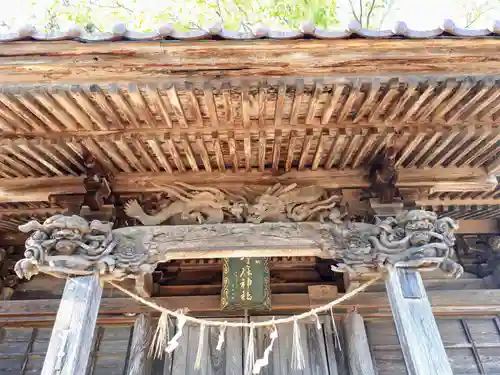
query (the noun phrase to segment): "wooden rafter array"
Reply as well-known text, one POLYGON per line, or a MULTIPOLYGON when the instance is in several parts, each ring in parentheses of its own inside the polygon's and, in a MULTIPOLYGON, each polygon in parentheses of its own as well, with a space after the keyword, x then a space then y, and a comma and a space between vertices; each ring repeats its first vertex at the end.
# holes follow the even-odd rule
POLYGON ((45 202, 25 202, 21 203, 0 203, 0 232, 16 232, 19 225, 25 224, 27 222, 32 219, 44 220, 54 215, 66 212, 68 210, 53 203, 45 202))
POLYGON ((123 133, 156 134, 173 129, 209 133, 216 130, 283 129, 303 129, 311 126, 331 128, 346 127, 397 127, 417 124, 427 127, 434 125, 452 126, 460 124, 500 124, 500 81, 487 77, 450 79, 383 79, 363 78, 341 79, 265 79, 213 81, 186 81, 155 84, 56 86, 33 86, 11 89, 6 86, 0 95, 1 122, 0 129, 4 135, 14 134, 39 135, 48 132, 58 133, 63 137, 88 131, 96 134, 123 133))
POLYGON ((459 167, 476 168, 487 167, 496 161, 500 152, 500 131, 497 127, 489 130, 471 127, 450 130, 444 129, 422 131, 412 128, 406 128, 395 134, 393 129, 327 129, 311 127, 297 130, 267 130, 242 132, 230 131, 220 131, 215 134, 209 134, 182 132, 178 133, 144 134, 132 138, 121 134, 100 135, 84 134, 62 140, 46 139, 42 136, 35 139, 0 139, 0 175, 4 178, 25 177, 77 176, 83 174, 82 151, 86 150, 93 154, 111 173, 174 173, 191 171, 195 172, 249 171, 256 168, 262 171, 269 169, 278 171, 332 169, 353 169, 366 166, 380 150, 392 140, 396 140, 402 146, 396 162, 398 168, 459 167))

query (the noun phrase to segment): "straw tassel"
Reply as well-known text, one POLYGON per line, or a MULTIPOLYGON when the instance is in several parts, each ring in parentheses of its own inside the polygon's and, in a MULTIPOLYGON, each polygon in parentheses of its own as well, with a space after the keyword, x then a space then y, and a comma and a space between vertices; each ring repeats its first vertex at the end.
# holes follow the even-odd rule
POLYGON ((183 313, 180 313, 177 318, 177 328, 176 333, 168 343, 168 344, 165 350, 168 353, 172 353, 179 345, 178 339, 182 336, 182 331, 183 327, 185 324, 187 319, 183 313))
POLYGON ((248 343, 247 347, 247 351, 245 359, 245 370, 244 375, 251 375, 252 373, 253 367, 255 360, 255 346, 254 342, 255 326, 252 324, 250 328, 248 343))
POLYGON ((321 323, 318 315, 315 311, 313 314, 314 318, 315 316, 316 322, 316 327, 318 330, 322 330, 320 329, 322 328, 321 323))
POLYGON ((293 370, 303 370, 305 367, 305 359, 302 346, 300 340, 300 331, 297 319, 294 319, 293 326, 293 343, 292 352, 291 365, 293 370))
POLYGON ((335 339, 335 346, 341 351, 342 351, 342 347, 340 341, 335 319, 333 313, 333 308, 330 309, 331 320, 332 322, 335 339))
POLYGON ((253 373, 254 375, 259 374, 262 368, 268 365, 269 361, 269 356, 273 348, 273 345, 275 341, 278 337, 278 333, 277 328, 274 324, 270 335, 270 343, 269 345, 265 350, 262 358, 258 359, 255 363, 253 369, 253 373))
POLYGON ((204 337, 206 325, 202 323, 200 326, 200 330, 198 346, 194 368, 196 369, 200 369, 201 367, 201 362, 203 353, 204 345, 204 337))
POLYGON ((221 351, 222 347, 223 343, 224 345, 226 326, 227 328, 227 322, 224 322, 224 324, 220 326, 218 341, 216 349, 217 351, 221 351))
POLYGON ((161 315, 158 322, 156 329, 149 352, 149 355, 155 358, 161 358, 169 338, 169 316, 168 312, 163 311, 161 315))

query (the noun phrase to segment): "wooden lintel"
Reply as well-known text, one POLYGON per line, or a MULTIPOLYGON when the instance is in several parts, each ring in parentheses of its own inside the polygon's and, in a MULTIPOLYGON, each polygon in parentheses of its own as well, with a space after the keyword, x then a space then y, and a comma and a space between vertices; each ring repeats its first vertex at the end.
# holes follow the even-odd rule
POLYGON ((194 41, 174 43, 157 41, 117 43, 83 43, 68 41, 45 43, 19 42, 0 45, 0 77, 3 84, 47 83, 51 84, 93 82, 131 82, 141 80, 157 80, 162 78, 181 79, 197 77, 204 79, 222 75, 226 77, 291 76, 345 76, 355 75, 380 76, 392 74, 452 74, 471 75, 500 73, 500 68, 494 57, 499 46, 496 39, 466 40, 449 39, 426 40, 387 40, 365 39, 327 40, 296 40, 216 41, 194 41))
POLYGON ((480 206, 489 205, 500 205, 500 198, 494 198, 474 199, 469 199, 427 199, 419 200, 415 201, 416 206, 427 206, 438 207, 445 206, 443 207, 450 206, 465 206, 482 205, 480 206))
MULTIPOLYGON (((451 293, 445 290, 441 291, 428 291, 428 296, 430 300, 434 314, 443 315, 473 315, 500 314, 500 290, 492 289, 482 289, 480 290, 455 290, 451 293)), ((0 322, 8 321, 12 317, 19 317, 34 318, 38 316, 55 316, 59 305, 60 299, 50 299, 48 300, 20 300, 0 301, 0 322)), ((220 295, 204 295, 202 296, 183 296, 150 298, 159 305, 174 310, 188 308, 191 315, 204 315, 214 313, 220 313, 220 295)), ((376 292, 363 292, 338 306, 338 311, 347 311, 356 307, 359 311, 366 309, 362 316, 378 315, 383 316, 391 316, 389 303, 386 293, 376 292)), ((272 299, 272 313, 309 310, 310 308, 329 303, 330 299, 314 299, 315 305, 310 305, 310 298, 307 293, 293 294, 273 294, 272 299)), ((149 313, 154 311, 147 306, 128 298, 102 298, 99 314, 119 316, 131 313, 149 313)))
MULTIPOLYGON (((369 186, 365 170, 361 168, 340 170, 336 169, 309 171, 294 171, 278 174, 270 170, 262 171, 255 170, 248 172, 199 172, 169 173, 120 173, 115 176, 111 187, 115 193, 161 191, 161 185, 182 182, 195 185, 199 184, 230 188, 231 187, 239 188, 244 185, 271 185, 277 183, 287 184, 296 183, 302 185, 315 184, 328 188, 365 188, 369 186)), ((399 171, 398 187, 441 187, 446 185, 448 189, 452 188, 456 191, 486 190, 493 189, 496 185, 488 176, 484 168, 462 167, 451 167, 447 168, 435 167, 433 168, 404 168, 399 171)), ((47 201, 50 195, 69 194, 84 194, 83 178, 78 176, 59 177, 0 179, 0 202, 47 201)))

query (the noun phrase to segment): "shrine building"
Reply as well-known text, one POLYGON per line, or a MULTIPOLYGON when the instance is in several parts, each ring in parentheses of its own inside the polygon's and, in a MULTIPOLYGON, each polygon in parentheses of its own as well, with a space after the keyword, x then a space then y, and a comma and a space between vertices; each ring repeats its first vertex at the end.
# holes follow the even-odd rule
POLYGON ((165 26, 154 32, 135 32, 119 24, 109 33, 86 34, 77 30, 47 35, 29 28, 0 36, 0 375, 291 375, 500 375, 500 22, 490 29, 464 30, 447 21, 442 28, 417 32, 400 23, 391 31, 372 31, 352 25, 345 30, 322 30, 307 22, 300 30, 284 32, 262 28, 252 32, 231 32, 221 28, 184 32, 165 26))

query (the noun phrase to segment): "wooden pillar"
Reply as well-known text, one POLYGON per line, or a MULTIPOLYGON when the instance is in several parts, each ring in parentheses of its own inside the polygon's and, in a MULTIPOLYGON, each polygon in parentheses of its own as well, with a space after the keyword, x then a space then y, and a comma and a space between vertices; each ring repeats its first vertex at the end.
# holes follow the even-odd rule
POLYGON ((92 345, 102 292, 102 288, 96 276, 84 276, 67 280, 61 300, 47 351, 41 375, 85 375, 92 345))
POLYGON ((344 326, 346 343, 347 349, 346 353, 350 371, 350 374, 363 375, 376 375, 376 374, 371 354, 363 318, 359 313, 352 311, 354 312, 349 312, 344 320, 344 326))
POLYGON ((388 277, 386 281, 386 288, 393 314, 397 332, 409 375, 453 375, 452 371, 427 295, 419 272, 391 267, 388 272, 388 277))
POLYGON ((127 375, 149 375, 151 371, 151 362, 148 356, 148 352, 150 348, 152 336, 152 325, 150 316, 141 313, 135 322, 133 329, 133 333, 127 370, 127 375))

